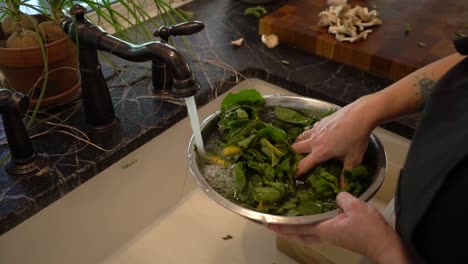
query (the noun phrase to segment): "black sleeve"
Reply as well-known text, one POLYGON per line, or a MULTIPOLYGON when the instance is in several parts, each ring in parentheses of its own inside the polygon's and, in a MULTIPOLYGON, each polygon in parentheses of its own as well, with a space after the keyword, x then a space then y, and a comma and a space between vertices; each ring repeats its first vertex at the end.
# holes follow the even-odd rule
POLYGON ((464 55, 468 55, 468 37, 465 37, 454 41, 454 44, 456 49, 460 54, 464 55))

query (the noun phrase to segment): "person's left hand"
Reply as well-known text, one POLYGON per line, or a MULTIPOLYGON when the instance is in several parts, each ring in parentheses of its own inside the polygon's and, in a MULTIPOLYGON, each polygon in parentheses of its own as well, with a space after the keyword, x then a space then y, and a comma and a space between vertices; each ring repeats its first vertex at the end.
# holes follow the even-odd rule
POLYGON ((340 192, 337 197, 337 204, 344 211, 337 216, 329 220, 316 224, 294 225, 268 225, 267 228, 276 232, 287 239, 298 240, 308 244, 313 244, 322 241, 329 242, 335 245, 346 248, 360 254, 368 256, 374 260, 382 258, 382 254, 388 253, 390 249, 402 249, 401 243, 397 234, 376 209, 346 192, 340 192))

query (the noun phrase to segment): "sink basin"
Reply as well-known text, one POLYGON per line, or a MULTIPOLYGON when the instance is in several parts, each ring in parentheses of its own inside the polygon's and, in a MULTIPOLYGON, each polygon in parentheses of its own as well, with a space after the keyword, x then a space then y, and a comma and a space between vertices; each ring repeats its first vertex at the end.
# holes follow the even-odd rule
MULTIPOLYGON (((188 171, 187 149, 192 132, 188 118, 186 118, 111 166, 98 175, 0 237, 0 254, 3 263, 70 263, 255 263, 284 264, 297 263, 277 249, 275 235, 264 227, 228 211, 211 200, 196 185, 188 171)), ((381 188, 371 201, 380 208, 384 207, 393 196, 399 169, 405 158, 409 141, 382 129, 376 129, 376 133, 383 143, 388 153, 388 173, 381 188)), ((247 88, 255 88, 263 94, 273 94, 294 95, 289 91, 257 79, 247 79, 229 91, 237 91, 247 88)), ((203 120, 218 109, 223 95, 199 109, 199 119, 203 120)))

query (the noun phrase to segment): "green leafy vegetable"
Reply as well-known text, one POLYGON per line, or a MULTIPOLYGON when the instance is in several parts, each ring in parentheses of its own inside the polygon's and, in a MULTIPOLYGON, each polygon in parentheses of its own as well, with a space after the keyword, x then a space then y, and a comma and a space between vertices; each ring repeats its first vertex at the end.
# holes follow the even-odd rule
POLYGON ((246 138, 237 142, 238 146, 239 146, 243 148, 248 148, 251 142, 255 139, 256 135, 252 134, 250 135, 246 138))
POLYGON ((316 120, 310 118, 302 115, 295 111, 294 110, 278 106, 276 107, 275 108, 275 114, 279 119, 290 123, 299 124, 304 126, 308 126, 315 122, 316 120))
POLYGON ((254 200, 260 203, 261 202, 268 203, 272 203, 276 202, 282 198, 282 195, 280 191, 272 187, 256 187, 258 188, 254 188, 254 200))
POLYGON ((247 181, 245 173, 243 166, 244 166, 243 163, 237 163, 234 168, 234 172, 235 182, 237 186, 240 191, 244 191, 247 185, 247 181))
POLYGON ((297 210, 300 214, 301 215, 309 215, 318 214, 322 212, 322 205, 321 201, 317 201, 308 200, 304 201, 297 206, 297 210))
POLYGON ((221 109, 222 113, 224 113, 232 108, 240 105, 259 106, 263 106, 265 102, 265 100, 257 90, 253 89, 247 89, 241 91, 237 93, 231 93, 226 96, 223 100, 221 104, 221 109))
POLYGON ((368 168, 363 165, 347 171, 342 172, 342 162, 335 160, 330 160, 315 167, 299 180, 294 179, 297 172, 297 164, 305 156, 295 153, 291 146, 297 137, 305 128, 337 110, 331 109, 320 116, 314 116, 304 112, 283 107, 265 107, 265 99, 254 89, 247 89, 240 92, 227 95, 221 104, 221 111, 216 140, 217 146, 207 149, 211 157, 205 161, 209 164, 215 164, 231 169, 236 192, 227 196, 235 202, 247 208, 272 214, 294 216, 316 214, 336 209, 335 198, 340 191, 348 191, 358 196, 366 189, 370 181, 368 168), (346 186, 340 188, 340 180, 342 173, 346 186))
POLYGON ((285 140, 286 138, 286 134, 282 129, 275 127, 271 125, 266 125, 264 128, 259 131, 258 132, 258 137, 262 137, 261 138, 265 137, 269 139, 271 139, 276 142, 280 142, 285 140))

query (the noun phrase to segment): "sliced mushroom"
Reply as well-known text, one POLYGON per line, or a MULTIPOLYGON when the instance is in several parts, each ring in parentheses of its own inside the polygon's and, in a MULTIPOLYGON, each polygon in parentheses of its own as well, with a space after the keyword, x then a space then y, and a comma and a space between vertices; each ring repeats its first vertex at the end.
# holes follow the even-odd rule
POLYGON ((353 9, 357 9, 354 11, 356 12, 356 16, 365 22, 369 22, 374 19, 377 15, 377 11, 375 10, 373 10, 369 12, 367 7, 363 7, 357 6, 353 9))
POLYGON ((337 6, 330 6, 327 11, 333 14, 337 17, 340 18, 344 17, 346 14, 351 8, 349 5, 341 5, 337 6))
POLYGON ((365 29, 373 26, 382 24, 381 20, 377 18, 378 14, 376 10, 369 11, 367 7, 362 7, 358 5, 353 8, 347 4, 340 5, 333 5, 327 8, 326 10, 319 13, 319 26, 328 26, 328 32, 335 35, 336 39, 340 41, 345 41, 354 42, 361 39, 366 39, 368 35, 373 30, 365 29))
POLYGON ((368 35, 368 34, 372 32, 373 31, 369 29, 369 30, 362 31, 361 33, 353 37, 347 37, 343 35, 340 34, 336 36, 339 41, 347 41, 353 43, 361 39, 366 39, 368 35))
POLYGON ((357 34, 356 27, 351 23, 347 20, 344 20, 342 23, 340 19, 338 19, 337 24, 336 26, 330 26, 328 31, 333 34, 337 34, 337 33, 345 35, 352 37, 355 37, 357 34))
POLYGON ((363 31, 365 28, 377 25, 381 25, 382 23, 382 21, 381 20, 377 18, 373 18, 371 21, 367 22, 358 21, 356 24, 356 25, 359 29, 359 30, 363 31))
POLYGON ((326 11, 321 11, 323 12, 319 13, 319 26, 327 26, 336 24, 337 18, 337 16, 333 13, 326 11))

